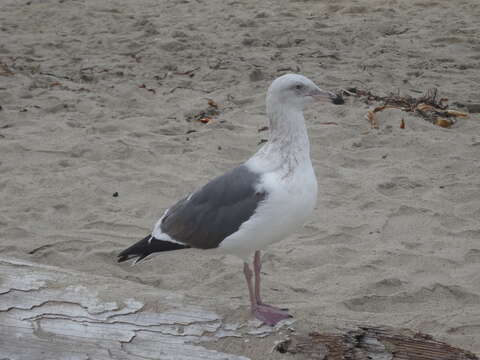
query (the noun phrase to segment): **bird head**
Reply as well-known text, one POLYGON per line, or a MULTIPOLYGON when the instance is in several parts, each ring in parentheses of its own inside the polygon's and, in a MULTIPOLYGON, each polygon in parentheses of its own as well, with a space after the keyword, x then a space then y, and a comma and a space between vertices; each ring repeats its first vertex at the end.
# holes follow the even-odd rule
POLYGON ((326 102, 336 104, 343 104, 344 100, 341 96, 329 91, 324 90, 319 87, 312 81, 304 76, 296 74, 286 74, 275 79, 270 86, 267 93, 267 101, 270 102, 279 103, 297 108, 299 110, 303 110, 306 105, 315 101, 320 102, 326 102))

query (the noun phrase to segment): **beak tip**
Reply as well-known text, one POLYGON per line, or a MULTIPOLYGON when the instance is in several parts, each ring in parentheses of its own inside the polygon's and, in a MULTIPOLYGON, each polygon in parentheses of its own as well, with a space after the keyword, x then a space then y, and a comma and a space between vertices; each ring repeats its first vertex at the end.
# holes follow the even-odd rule
POLYGON ((333 95, 331 100, 333 104, 338 105, 344 104, 345 102, 343 98, 340 94, 335 94, 333 95))

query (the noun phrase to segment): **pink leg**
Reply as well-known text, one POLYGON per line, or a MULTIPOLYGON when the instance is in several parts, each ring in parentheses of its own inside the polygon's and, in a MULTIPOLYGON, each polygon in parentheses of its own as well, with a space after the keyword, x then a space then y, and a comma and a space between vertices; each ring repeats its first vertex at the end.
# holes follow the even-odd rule
MULTIPOLYGON (((261 254, 259 250, 255 252, 253 264, 255 277, 255 299, 257 304, 267 306, 272 308, 276 308, 275 307, 264 303, 261 299, 260 292, 261 266, 262 268, 261 259, 261 254)), ((289 310, 284 308, 280 310, 287 311, 289 310)))
POLYGON ((265 304, 261 301, 260 294, 260 272, 261 266, 260 255, 260 251, 256 251, 254 259, 255 287, 253 286, 252 279, 252 272, 247 263, 244 264, 244 272, 248 287, 252 314, 258 319, 269 325, 273 326, 282 320, 291 317, 287 311, 265 304))
POLYGON ((252 277, 253 275, 248 263, 244 262, 244 273, 247 284, 247 285, 249 292, 250 303, 252 312, 254 311, 254 308, 256 304, 255 298, 252 281, 252 277))
POLYGON ((254 268, 255 280, 255 295, 256 303, 259 304, 263 304, 262 300, 261 302, 260 292, 261 262, 260 250, 257 250, 254 255, 253 268, 254 268))

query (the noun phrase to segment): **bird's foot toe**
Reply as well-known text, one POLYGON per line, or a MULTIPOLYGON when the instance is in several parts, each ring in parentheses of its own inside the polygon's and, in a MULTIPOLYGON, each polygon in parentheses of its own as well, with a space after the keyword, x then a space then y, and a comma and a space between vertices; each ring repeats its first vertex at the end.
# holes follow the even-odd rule
POLYGON ((289 310, 288 308, 279 308, 272 305, 266 304, 262 302, 258 302, 258 305, 265 306, 263 307, 268 307, 275 310, 280 310, 286 312, 290 311, 289 310))
POLYGON ((260 320, 264 323, 271 326, 275 326, 279 321, 293 317, 286 311, 266 304, 258 304, 252 310, 253 314, 256 318, 260 320))

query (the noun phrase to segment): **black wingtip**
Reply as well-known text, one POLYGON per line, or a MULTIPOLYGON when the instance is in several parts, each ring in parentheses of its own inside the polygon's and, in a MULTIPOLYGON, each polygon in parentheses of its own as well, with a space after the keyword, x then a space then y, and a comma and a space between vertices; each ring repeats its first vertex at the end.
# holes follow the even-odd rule
POLYGON ((117 257, 117 262, 119 263, 129 260, 129 259, 133 257, 132 256, 122 255, 123 254, 119 254, 117 255, 118 259, 117 257))
POLYGON ((117 255, 117 262, 119 263, 124 262, 137 257, 140 257, 142 254, 129 253, 130 248, 123 251, 117 255))
POLYGON ((190 247, 185 245, 164 240, 155 239, 152 235, 148 235, 148 236, 134 244, 128 248, 124 250, 117 255, 117 262, 120 263, 128 260, 135 259, 135 263, 137 263, 151 254, 157 252, 169 251, 182 249, 190 247))
POLYGON ((120 263, 131 259, 138 258, 136 261, 137 262, 151 253, 149 244, 152 237, 153 236, 149 235, 148 236, 139 241, 121 252, 116 256, 118 257, 117 262, 120 263))

